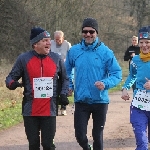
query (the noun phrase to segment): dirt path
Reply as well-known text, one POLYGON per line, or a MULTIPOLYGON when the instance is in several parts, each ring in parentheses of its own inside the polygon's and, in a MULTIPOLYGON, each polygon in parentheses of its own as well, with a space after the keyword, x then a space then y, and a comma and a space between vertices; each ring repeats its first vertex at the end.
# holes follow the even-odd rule
MULTIPOLYGON (((104 131, 104 150, 131 150, 135 149, 135 141, 131 125, 129 122, 129 112, 130 100, 129 102, 125 102, 120 98, 121 94, 121 92, 117 92, 117 93, 110 94, 111 103, 109 105, 106 124, 104 131)), ((71 105, 67 107, 67 111, 68 115, 66 116, 58 116, 57 119, 57 130, 55 138, 56 150, 82 150, 79 146, 75 139, 74 135, 73 120, 73 110, 71 105)), ((24 128, 22 123, 18 125, 7 130, 3 131, 0 132, 0 150, 27 150, 28 148, 28 143, 24 132, 24 128)), ((92 143, 91 130, 92 132, 92 119, 90 119, 89 123, 87 136, 89 137, 89 143, 92 143)), ((132 97, 132 91, 130 91, 130 97, 132 97)))

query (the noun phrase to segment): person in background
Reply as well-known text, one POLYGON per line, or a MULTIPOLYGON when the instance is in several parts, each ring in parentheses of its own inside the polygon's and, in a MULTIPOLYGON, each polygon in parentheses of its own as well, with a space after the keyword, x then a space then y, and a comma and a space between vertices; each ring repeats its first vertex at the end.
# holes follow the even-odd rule
MULTIPOLYGON (((61 31, 55 31, 54 34, 54 40, 51 40, 51 51, 54 52, 58 53, 60 56, 61 54, 61 56, 64 61, 66 60, 66 56, 67 52, 71 47, 71 44, 66 40, 64 40, 64 33, 61 31)), ((57 115, 58 113, 58 107, 59 103, 61 106, 60 111, 61 109, 61 115, 62 115, 66 116, 67 114, 66 110, 66 106, 60 103, 60 98, 58 95, 57 102, 57 115)))
POLYGON ((146 26, 139 29, 138 37, 140 50, 140 54, 133 57, 130 64, 130 71, 128 76, 122 88, 122 99, 126 101, 130 99, 129 95, 127 91, 127 90, 131 88, 132 84, 136 81, 136 88, 134 91, 134 95, 130 108, 130 121, 132 125, 135 136, 136 142, 136 150, 148 150, 148 142, 150 142, 150 135, 147 136, 147 128, 148 126, 148 131, 150 128, 150 72, 150 26, 146 26))
MULTIPOLYGON (((87 18, 83 20, 82 29, 82 36, 83 38, 81 42, 77 44, 72 46, 70 50, 68 51, 65 64, 67 73, 69 78, 73 67, 75 69, 75 73, 74 100, 75 104, 74 121, 75 136, 79 144, 83 150, 92 150, 92 145, 89 144, 87 136, 87 127, 90 116, 92 113, 93 125, 92 135, 93 137, 93 150, 103 150, 103 131, 105 124, 107 111, 109 102, 108 89, 109 89, 117 85, 121 81, 122 77, 122 72, 120 67, 116 59, 112 50, 111 50, 97 37, 98 33, 98 25, 97 21, 93 18, 87 18)), ((69 89, 69 91, 73 91, 73 89, 69 89)), ((69 88, 73 86, 70 85, 69 88)))
POLYGON ((50 40, 50 34, 45 30, 39 27, 35 27, 31 29, 30 40, 33 49, 18 56, 18 57, 12 69, 9 74, 6 78, 6 87, 11 90, 15 90, 18 87, 24 87, 22 106, 22 112, 24 123, 25 131, 29 144, 29 150, 40 150, 40 132, 41 134, 41 143, 43 147, 43 150, 55 150, 55 146, 53 142, 56 130, 56 99, 58 95, 58 87, 57 83, 59 78, 61 78, 61 84, 60 95, 61 103, 65 105, 70 104, 67 98, 69 81, 64 64, 64 62, 57 53, 51 52, 50 49, 51 45, 50 40), (22 83, 17 82, 22 77, 22 83))
MULTIPOLYGON (((128 48, 125 53, 124 57, 124 61, 129 61, 129 70, 130 68, 130 63, 132 59, 135 55, 139 55, 140 51, 140 47, 138 45, 138 37, 137 36, 133 36, 131 41, 132 43, 132 45, 128 47, 128 48)), ((132 86, 133 91, 137 88, 135 87, 136 83, 135 82, 132 86)))

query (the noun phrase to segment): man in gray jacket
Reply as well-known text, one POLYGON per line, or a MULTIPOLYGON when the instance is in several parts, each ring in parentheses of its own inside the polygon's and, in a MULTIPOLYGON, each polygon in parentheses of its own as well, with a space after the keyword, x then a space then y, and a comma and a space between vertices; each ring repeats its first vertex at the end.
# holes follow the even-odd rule
MULTIPOLYGON (((59 53, 57 54, 61 55, 62 58, 65 62, 67 52, 71 47, 71 45, 68 41, 64 40, 64 33, 61 31, 55 31, 54 34, 54 40, 51 40, 51 51, 54 52, 59 53)), ((66 107, 66 106, 61 104, 61 109, 60 107, 61 113, 61 115, 65 116, 66 114, 67 116, 66 107)), ((59 100, 59 96, 58 98, 57 103, 57 114, 58 112, 58 105, 60 104, 59 100)))

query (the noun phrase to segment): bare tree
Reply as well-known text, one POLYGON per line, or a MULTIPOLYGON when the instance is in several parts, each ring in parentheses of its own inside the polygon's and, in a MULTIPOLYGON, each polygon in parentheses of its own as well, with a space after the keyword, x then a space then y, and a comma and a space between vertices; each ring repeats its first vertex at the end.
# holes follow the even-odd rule
POLYGON ((99 35, 100 39, 106 43, 116 54, 122 55, 128 46, 129 40, 132 36, 132 35, 136 35, 139 28, 140 27, 149 23, 150 21, 150 0, 90 0, 92 1, 86 0, 36 0, 0 0, 0 24, 1 28, 0 32, 1 34, 0 43, 1 41, 0 49, 1 53, 0 58, 5 58, 12 61, 21 53, 27 50, 30 50, 29 37, 31 28, 34 26, 39 26, 44 28, 50 32, 53 39, 53 32, 56 30, 62 30, 65 34, 66 39, 73 44, 78 43, 81 39, 81 27, 83 19, 87 17, 92 17, 97 19, 99 24, 99 35))

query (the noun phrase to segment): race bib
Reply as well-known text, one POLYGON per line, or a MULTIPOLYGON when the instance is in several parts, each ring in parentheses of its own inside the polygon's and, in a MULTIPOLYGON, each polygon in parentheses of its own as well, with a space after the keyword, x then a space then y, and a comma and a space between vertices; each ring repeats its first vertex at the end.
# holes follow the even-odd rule
POLYGON ((34 94, 34 98, 49 98, 53 96, 53 78, 51 77, 41 77, 39 78, 33 78, 33 86, 34 94))
POLYGON ((146 90, 138 90, 134 97, 132 101, 132 105, 136 107, 141 109, 142 110, 150 111, 150 92, 146 92, 146 90))

